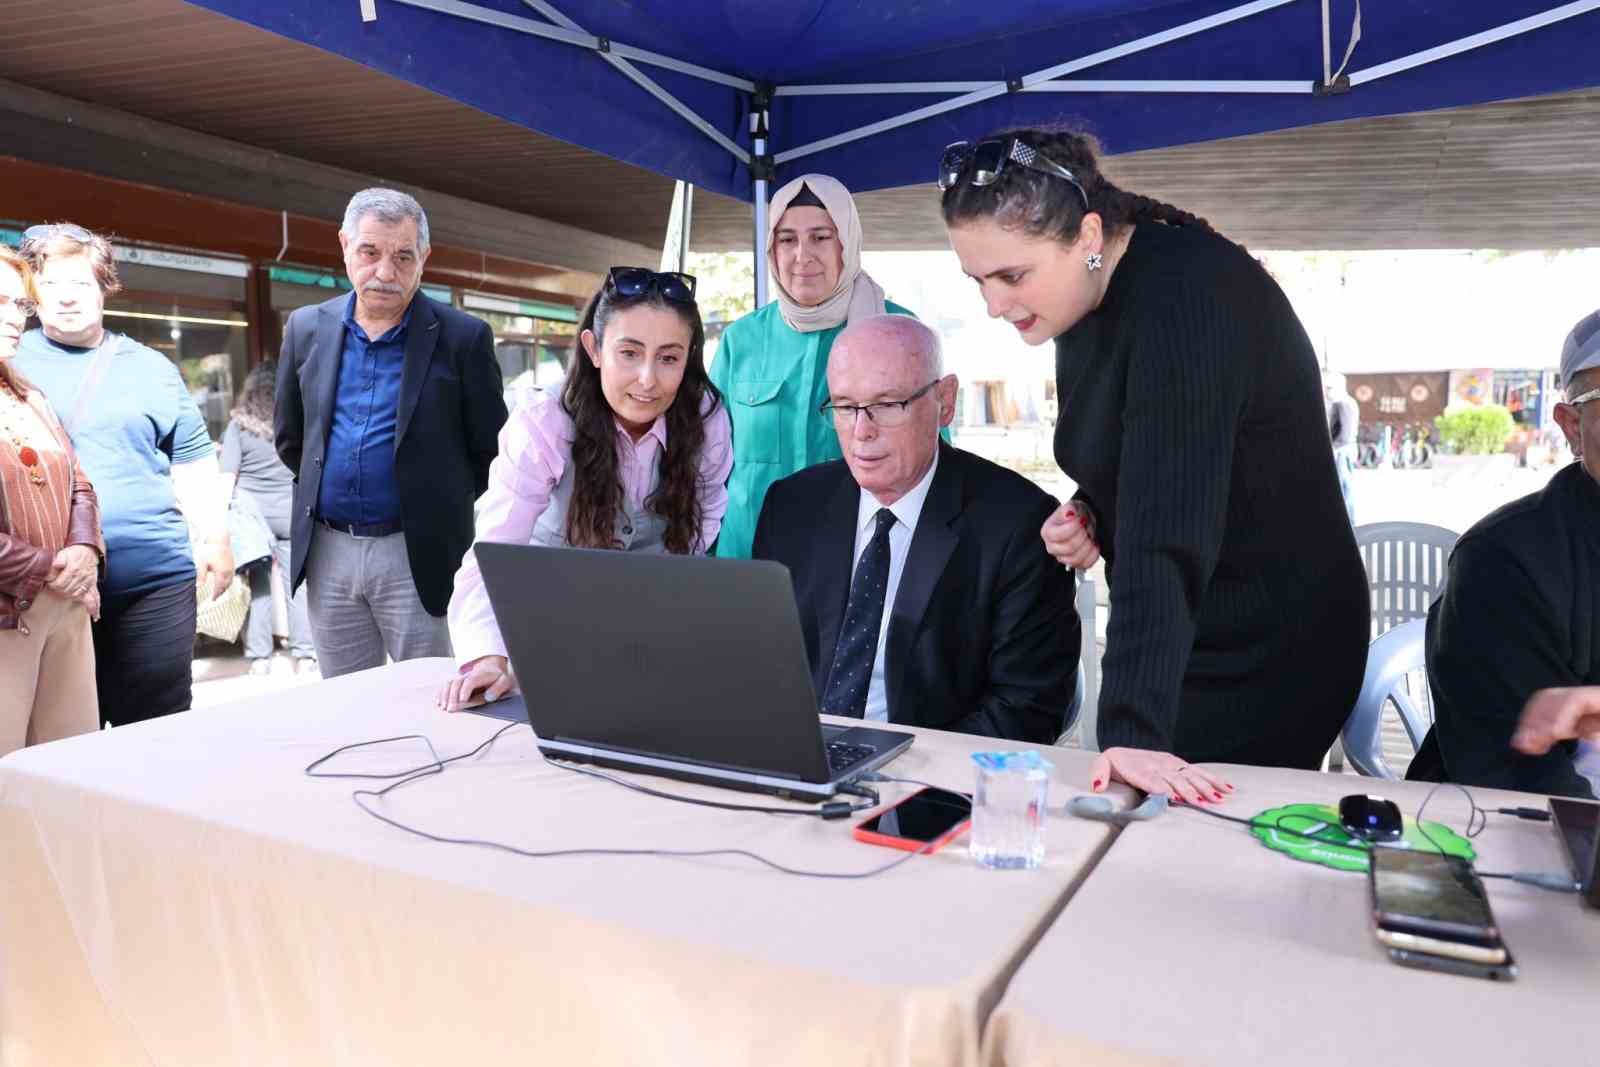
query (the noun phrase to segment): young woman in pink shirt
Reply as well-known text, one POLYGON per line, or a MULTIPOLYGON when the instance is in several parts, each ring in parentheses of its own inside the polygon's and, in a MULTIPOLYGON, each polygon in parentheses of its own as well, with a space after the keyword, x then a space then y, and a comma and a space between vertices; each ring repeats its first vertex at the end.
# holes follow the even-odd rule
MULTIPOLYGON (((479 502, 476 541, 702 555, 717 538, 728 499, 725 487, 732 465, 730 420, 720 395, 707 376, 703 354, 704 331, 695 300, 693 276, 616 266, 586 308, 568 377, 560 387, 528 392, 502 430, 488 490, 479 502)), ((458 710, 478 697, 494 700, 517 687, 473 551, 468 550, 456 577, 447 617, 458 670, 441 686, 437 703, 446 710, 458 710)))

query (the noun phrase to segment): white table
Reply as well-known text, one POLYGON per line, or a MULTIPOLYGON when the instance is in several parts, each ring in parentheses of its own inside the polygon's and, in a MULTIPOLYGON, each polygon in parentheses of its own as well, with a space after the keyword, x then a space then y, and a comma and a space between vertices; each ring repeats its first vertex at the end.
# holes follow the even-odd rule
MULTIPOLYGON (((471 749, 502 724, 484 717, 435 711, 432 694, 449 664, 414 661, 209 711, 194 712, 21 751, 0 761, 0 1061, 11 1067, 47 1064, 834 1063, 977 1063, 982 1023, 1015 967, 1112 840, 1108 828, 1055 815, 1048 824, 1048 860, 1039 872, 986 872, 955 847, 865 881, 791 878, 739 858, 528 858, 415 838, 362 814, 349 795, 364 784, 306 778, 305 765, 344 743, 414 732, 429 735, 444 756, 471 749)), ((386 797, 382 811, 438 834, 491 838, 528 849, 742 847, 794 866, 842 871, 871 869, 898 854, 852 841, 849 822, 715 811, 648 798, 543 763, 525 726, 515 727, 485 754, 386 797)), ((970 751, 993 747, 977 737, 924 731, 887 772, 970 789, 970 751)), ((399 770, 426 758, 417 742, 345 758, 343 769, 399 770)), ((1059 783, 1085 781, 1089 754, 1050 749, 1059 783)), ((763 802, 757 797, 668 782, 678 792, 763 802)))
MULTIPOLYGON (((1600 914, 1568 896, 1497 879, 1486 882, 1492 906, 1521 973, 1511 984, 1411 969, 1392 964, 1372 936, 1367 878, 1291 860, 1260 845, 1247 828, 1176 810, 1124 831, 1018 971, 985 1032, 986 1061, 993 1065, 1142 1064, 1404 1067, 1600 1063, 1600 914)), ((1243 817, 1289 802, 1335 803, 1346 792, 1386 793, 1412 816, 1429 785, 1257 768, 1223 767, 1238 793, 1219 810, 1243 817)), ((1566 872, 1565 857, 1550 825, 1493 814, 1475 843, 1481 870, 1566 872)), ((1468 804, 1455 789, 1446 786, 1430 802, 1424 818, 1463 828, 1468 804)), ((1480 807, 1545 806, 1541 797, 1473 789, 1480 807)))

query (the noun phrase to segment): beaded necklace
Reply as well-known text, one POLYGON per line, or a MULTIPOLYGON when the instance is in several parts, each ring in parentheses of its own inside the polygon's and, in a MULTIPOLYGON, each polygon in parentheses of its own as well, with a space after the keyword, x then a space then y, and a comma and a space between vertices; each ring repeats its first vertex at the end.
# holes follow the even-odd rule
POLYGON ((34 448, 24 443, 21 433, 11 419, 18 409, 26 407, 26 402, 9 387, 0 388, 7 399, 0 414, 0 432, 4 432, 16 449, 20 463, 27 472, 30 480, 35 486, 43 487, 47 481, 40 462, 40 457, 34 448))

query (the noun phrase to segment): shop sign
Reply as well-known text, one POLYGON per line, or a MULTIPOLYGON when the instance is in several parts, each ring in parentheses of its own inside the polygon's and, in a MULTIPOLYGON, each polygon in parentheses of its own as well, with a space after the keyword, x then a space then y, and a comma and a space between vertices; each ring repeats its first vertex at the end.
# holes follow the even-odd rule
POLYGON ((240 278, 246 278, 249 273, 249 263, 239 260, 225 259, 175 251, 118 245, 113 248, 117 261, 147 266, 240 278))

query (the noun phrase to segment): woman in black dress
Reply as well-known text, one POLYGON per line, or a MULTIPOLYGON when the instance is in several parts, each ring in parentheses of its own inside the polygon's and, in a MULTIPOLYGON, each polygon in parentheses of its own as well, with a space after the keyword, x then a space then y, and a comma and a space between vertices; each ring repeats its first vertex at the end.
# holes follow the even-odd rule
POLYGON ((1017 129, 983 142, 952 145, 941 162, 942 212, 962 269, 980 285, 991 316, 1006 318, 1030 344, 1056 341, 1059 414, 1055 440, 1056 461, 1079 488, 1041 530, 1050 552, 1065 565, 1086 568, 1104 554, 1111 599, 1098 728, 1103 751, 1091 774, 1097 791, 1113 778, 1192 803, 1218 802, 1230 787, 1220 776, 1189 766, 1200 761, 1317 768, 1355 702, 1364 672, 1369 625, 1367 581, 1340 495, 1313 348, 1280 288, 1248 253, 1187 212, 1116 188, 1101 174, 1092 141, 1071 132, 1017 129))

